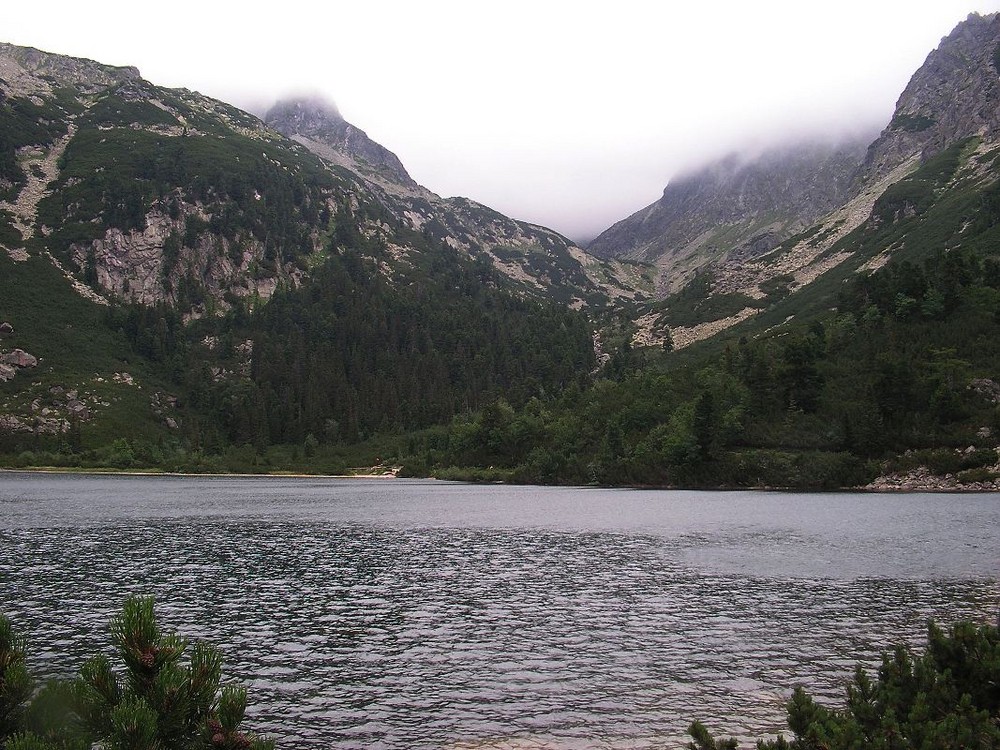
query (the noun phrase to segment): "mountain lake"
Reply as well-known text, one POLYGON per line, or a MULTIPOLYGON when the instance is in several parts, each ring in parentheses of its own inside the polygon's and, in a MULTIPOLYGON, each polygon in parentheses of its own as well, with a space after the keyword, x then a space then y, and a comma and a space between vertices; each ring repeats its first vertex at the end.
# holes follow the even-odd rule
POLYGON ((73 675, 88 655, 111 650, 108 624, 128 594, 153 594, 161 627, 216 644, 224 651, 224 678, 250 688, 248 727, 266 733, 287 748, 682 748, 687 726, 698 718, 716 734, 747 739, 784 730, 784 704, 794 685, 803 685, 823 702, 839 704, 856 665, 876 666, 881 651, 900 641, 922 647, 928 620, 994 622, 1000 608, 1000 496, 993 494, 897 494, 667 491, 470 485, 423 480, 379 479, 89 476, 0 472, 0 608, 29 639, 29 665, 36 678, 73 675))

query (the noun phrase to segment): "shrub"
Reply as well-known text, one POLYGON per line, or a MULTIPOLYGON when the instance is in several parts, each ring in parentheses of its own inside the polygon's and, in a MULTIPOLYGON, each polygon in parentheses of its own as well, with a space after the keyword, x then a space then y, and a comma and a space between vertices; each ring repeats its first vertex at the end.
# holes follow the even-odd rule
POLYGON ((83 750, 96 745, 108 749, 192 750, 196 748, 223 748, 227 750, 270 750, 274 743, 241 729, 247 697, 244 687, 220 686, 222 656, 216 648, 204 643, 194 643, 189 652, 187 642, 176 634, 162 634, 154 617, 152 597, 131 597, 125 602, 122 614, 112 621, 112 637, 125 670, 115 670, 106 655, 87 660, 74 682, 51 681, 28 703, 33 686, 24 666, 24 643, 13 632, 8 620, 0 615, 0 745, 9 750, 83 750))
POLYGON ((0 614, 0 740, 20 728, 23 721, 26 705, 32 691, 32 684, 25 665, 25 643, 23 637, 15 632, 9 620, 0 614))
MULTIPOLYGON (((1000 726, 995 719, 1000 711, 1000 629, 962 621, 947 633, 930 623, 927 648, 919 657, 902 645, 883 655, 882 664, 874 681, 860 666, 847 690, 845 708, 833 709, 816 704, 804 689, 796 688, 787 705, 788 726, 795 738, 788 742, 784 737, 756 743, 759 750, 844 750, 859 748, 914 749, 919 748, 985 750, 1000 748, 1000 726)), ((688 729, 695 741, 688 746, 694 750, 737 747, 736 740, 714 740, 702 724, 696 722, 688 729)))

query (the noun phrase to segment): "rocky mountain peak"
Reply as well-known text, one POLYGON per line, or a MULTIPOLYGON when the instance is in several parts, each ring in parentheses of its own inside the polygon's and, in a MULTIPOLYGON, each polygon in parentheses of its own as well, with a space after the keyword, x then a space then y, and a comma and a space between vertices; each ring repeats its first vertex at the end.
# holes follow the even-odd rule
POLYGON ((0 43, 0 90, 5 90, 8 95, 27 95, 50 94, 54 86, 71 86, 84 93, 97 91, 107 87, 142 79, 138 69, 131 66, 120 67, 102 64, 91 60, 49 53, 33 48, 0 43))
POLYGON ((267 122, 279 123, 286 127, 293 128, 299 135, 321 135, 333 128, 341 128, 345 121, 335 103, 318 96, 303 96, 279 101, 270 108, 264 117, 267 122))
POLYGON ((278 132, 303 144, 322 157, 378 181, 413 188, 418 187, 395 154, 373 140, 363 131, 345 120, 333 103, 318 97, 296 97, 279 101, 265 114, 265 122, 278 132))
POLYGON ((992 140, 1000 137, 1000 14, 985 15, 972 14, 943 39, 912 77, 897 102, 892 120, 869 149, 865 164, 867 177, 878 179, 915 155, 927 159, 956 141, 980 134, 992 140))

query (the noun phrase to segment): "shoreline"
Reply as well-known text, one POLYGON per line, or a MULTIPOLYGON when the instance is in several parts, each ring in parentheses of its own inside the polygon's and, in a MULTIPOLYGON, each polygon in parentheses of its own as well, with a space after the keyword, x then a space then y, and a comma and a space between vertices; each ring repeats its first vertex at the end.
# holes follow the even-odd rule
POLYGON ((232 473, 226 472, 177 472, 152 469, 140 469, 122 470, 106 468, 52 467, 30 467, 18 468, 0 467, 0 474, 11 473, 56 474, 75 474, 93 476, 165 477, 245 478, 346 479, 398 479, 396 472, 347 474, 314 474, 295 472, 232 473))
MULTIPOLYGON (((824 494, 831 493, 893 494, 989 494, 1000 493, 1000 481, 960 484, 953 475, 937 476, 915 471, 906 474, 882 476, 865 485, 859 486, 824 488, 808 488, 773 486, 727 486, 699 487, 620 485, 588 485, 592 488, 676 491, 728 492, 740 491, 824 494)), ((398 473, 401 467, 396 467, 380 472, 359 469, 359 473, 339 474, 284 472, 239 473, 235 472, 180 472, 151 469, 130 469, 62 467, 26 467, 20 468, 0 467, 0 475, 18 473, 64 475, 141 477, 264 479, 386 480, 399 479, 398 473)), ((473 480, 455 480, 470 484, 494 484, 494 482, 477 482, 473 480)), ((436 476, 406 478, 439 481, 436 476)), ((536 485, 555 488, 578 485, 536 485)))

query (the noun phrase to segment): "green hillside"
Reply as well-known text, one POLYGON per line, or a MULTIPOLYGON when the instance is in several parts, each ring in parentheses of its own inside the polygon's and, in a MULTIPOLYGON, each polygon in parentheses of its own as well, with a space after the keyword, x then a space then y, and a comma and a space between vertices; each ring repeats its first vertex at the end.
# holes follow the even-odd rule
MULTIPOLYGON (((1000 261, 997 228, 1000 224, 1000 187, 994 168, 995 154, 977 154, 974 141, 951 146, 879 198, 870 219, 834 247, 834 252, 853 251, 852 259, 799 292, 761 303, 767 310, 707 342, 677 353, 625 347, 616 352, 590 388, 569 390, 550 402, 535 401, 519 410, 501 402, 473 418, 457 420, 448 430, 423 434, 417 450, 403 462, 445 476, 476 476, 478 468, 492 466, 494 475, 533 482, 664 485, 836 487, 866 483, 882 472, 926 466, 935 474, 956 474, 960 484, 992 481, 1000 475, 996 450, 1000 418, 991 384, 1000 372, 1000 261), (860 266, 891 248, 891 259, 876 271, 859 273, 860 266)), ((671 299, 673 315, 695 315, 709 295, 689 289, 671 299)))
POLYGON ((381 449, 369 440, 442 423, 502 396, 516 403, 558 390, 595 367, 591 325, 583 314, 533 295, 494 268, 485 256, 457 251, 431 230, 414 231, 389 212, 349 171, 332 167, 246 113, 186 91, 162 89, 120 70, 58 58, 79 76, 79 65, 96 67, 89 75, 113 80, 103 88, 47 88, 51 74, 40 77, 36 94, 5 96, 0 104, 0 185, 12 206, 0 215, 0 320, 14 327, 0 352, 20 349, 39 361, 0 383, 0 448, 2 465, 218 470, 341 470, 346 461, 374 463, 381 449))
MULTIPOLYGON (((3 45, 0 54, 17 76, 0 80, 0 325, 0 466, 173 470, 338 472, 360 466, 395 466, 412 475, 551 483, 676 486, 861 486, 886 473, 922 472, 949 487, 997 488, 1000 386, 1000 139, 982 115, 996 88, 967 86, 945 103, 939 87, 909 86, 893 122, 871 146, 853 178, 844 175, 854 151, 839 154, 835 194, 847 202, 793 237, 763 236, 698 271, 677 292, 652 302, 653 268, 591 257, 555 232, 511 219, 467 199, 441 199, 410 180, 396 157, 321 104, 287 103, 272 128, 253 116, 190 91, 158 88, 132 70, 3 45), (958 113, 950 120, 915 114, 944 104, 958 113), (397 170, 377 172, 368 158, 397 170)), ((778 149, 762 171, 747 161, 747 204, 766 224, 778 192, 794 206, 803 197, 772 189, 790 163, 802 185, 821 187, 809 156, 788 160, 778 149)), ((992 60, 996 20, 990 16, 942 42, 992 60)), ((732 185, 695 176, 692 183, 723 208, 732 185)), ((948 75, 979 81, 983 66, 969 63, 948 75)))

